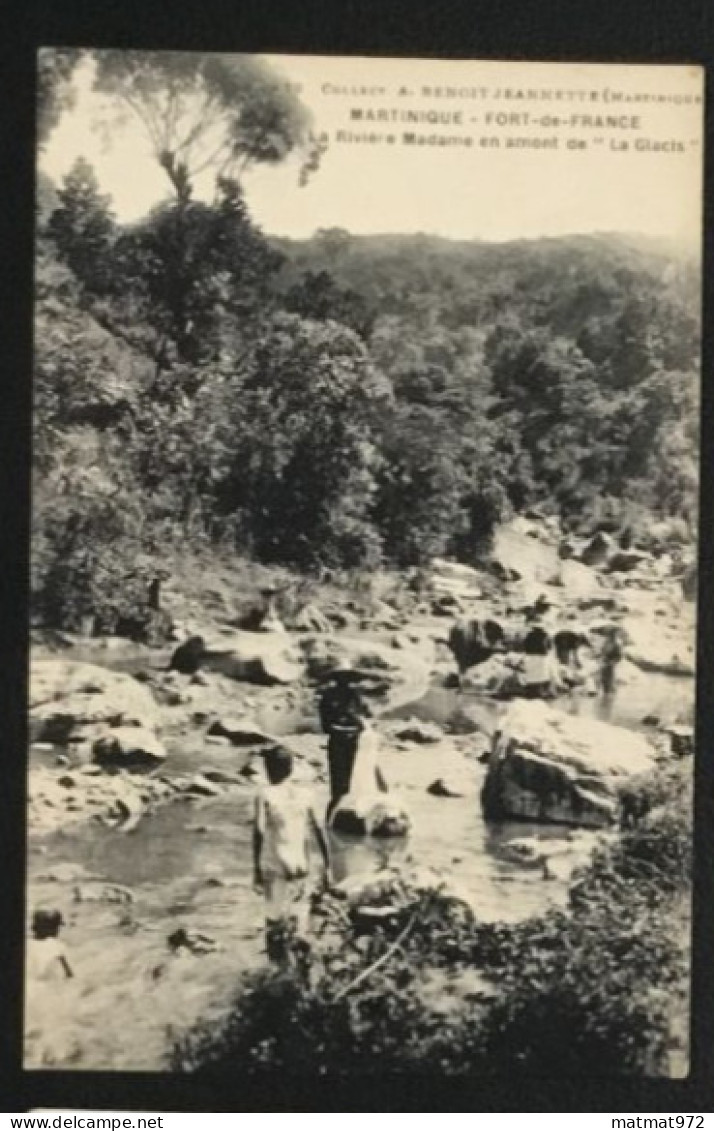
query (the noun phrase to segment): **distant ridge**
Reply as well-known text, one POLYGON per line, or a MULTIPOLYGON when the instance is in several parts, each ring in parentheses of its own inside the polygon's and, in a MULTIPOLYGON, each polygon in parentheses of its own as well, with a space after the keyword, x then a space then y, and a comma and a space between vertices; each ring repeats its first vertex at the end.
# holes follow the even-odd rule
MULTIPOLYGON (((674 239, 634 232, 615 232, 609 231, 500 240, 452 238, 430 233, 388 233, 354 234, 344 231, 350 255, 375 255, 379 257, 406 252, 442 255, 446 258, 466 256, 477 258, 480 254, 487 258, 517 252, 541 251, 554 253, 571 251, 588 252, 597 255, 607 252, 617 256, 631 256, 639 261, 639 266, 645 266, 645 261, 673 260, 695 266, 700 258, 700 249, 692 244, 685 244, 674 239)), ((319 232, 308 238, 273 236, 268 237, 271 243, 292 258, 301 259, 301 252, 320 247, 322 237, 319 232)))

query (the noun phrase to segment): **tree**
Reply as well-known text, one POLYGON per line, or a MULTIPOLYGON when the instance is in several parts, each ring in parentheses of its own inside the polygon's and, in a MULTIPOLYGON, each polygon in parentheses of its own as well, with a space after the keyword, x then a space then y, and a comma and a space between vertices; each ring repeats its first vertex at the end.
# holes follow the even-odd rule
POLYGON ((64 260, 87 290, 98 294, 107 290, 111 279, 110 254, 116 232, 114 220, 109 204, 110 196, 99 193, 99 187, 93 168, 83 157, 79 157, 64 179, 62 187, 57 190, 58 206, 49 217, 47 233, 53 240, 64 260))
POLYGON ((345 229, 338 227, 316 229, 314 241, 318 256, 323 258, 329 267, 334 267, 348 254, 354 242, 351 233, 345 229))
POLYGON ((171 343, 179 360, 195 363, 214 359, 227 343, 246 338, 253 319, 271 306, 270 283, 282 260, 249 218, 239 185, 229 178, 220 178, 216 201, 211 205, 196 201, 158 206, 147 219, 124 234, 116 244, 114 260, 119 282, 142 296, 141 316, 158 334, 159 354, 166 354, 171 343))
POLYGON ((351 289, 339 287, 332 276, 326 271, 308 272, 288 290, 283 300, 286 309, 305 318, 316 320, 334 320, 348 326, 364 338, 368 338, 374 319, 374 314, 363 297, 351 289))
POLYGON ((524 331, 520 327, 507 324, 496 328, 486 343, 486 361, 490 368, 494 395, 497 399, 489 411, 501 434, 500 449, 511 454, 513 464, 512 485, 519 495, 512 500, 518 507, 546 495, 557 498, 570 493, 583 477, 583 466, 586 462, 592 473, 590 484, 595 491, 603 476, 602 446, 606 443, 607 416, 594 367, 569 340, 552 335, 545 327, 524 331))
POLYGON ((196 176, 212 167, 221 175, 238 177, 252 164, 278 164, 295 150, 303 154, 304 167, 314 167, 319 147, 310 131, 311 117, 285 82, 263 60, 247 55, 212 55, 173 51, 103 50, 95 52, 96 64, 95 88, 137 119, 147 135, 155 158, 168 177, 179 203, 189 202, 196 176))
POLYGON ((380 460, 377 476, 377 492, 372 513, 373 519, 383 538, 386 554, 391 561, 402 566, 417 565, 446 551, 449 540, 461 522, 461 501, 465 486, 464 474, 457 460, 459 440, 444 415, 418 404, 397 404, 384 419, 378 441, 380 460))
POLYGON ((371 515, 383 538, 385 556, 399 566, 419 565, 435 555, 453 553, 466 560, 472 560, 486 548, 497 521, 509 510, 504 484, 510 465, 494 448, 494 428, 488 421, 469 412, 467 403, 449 412, 443 404, 397 401, 391 410, 382 414, 376 440, 378 450, 377 491, 371 515))
POLYGON ((74 104, 74 92, 71 81, 82 54, 81 50, 66 48, 44 48, 38 52, 37 71, 37 134, 38 144, 41 148, 47 141, 51 133, 59 122, 62 112, 74 104))
POLYGON ((226 469, 217 494, 223 512, 237 515, 259 558, 308 567, 319 565, 350 566, 376 561, 380 543, 367 518, 374 491, 373 473, 375 457, 372 435, 375 419, 389 402, 391 389, 374 370, 364 343, 350 330, 333 322, 319 323, 281 314, 270 323, 255 348, 248 376, 233 386, 230 401, 222 405, 222 425, 214 435, 214 445, 227 454, 226 469))

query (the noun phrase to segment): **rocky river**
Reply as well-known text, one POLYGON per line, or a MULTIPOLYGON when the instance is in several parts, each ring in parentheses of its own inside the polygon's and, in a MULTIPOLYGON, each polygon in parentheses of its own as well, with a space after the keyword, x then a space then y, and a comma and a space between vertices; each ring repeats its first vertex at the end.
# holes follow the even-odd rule
MULTIPOLYGON (((693 722, 693 604, 684 601, 678 581, 655 561, 623 574, 560 558, 552 532, 538 523, 504 530, 494 550, 499 572, 438 565, 411 605, 376 596, 365 609, 345 608, 344 622, 253 636, 203 612, 202 630, 216 660, 192 675, 167 670, 171 652, 114 640, 37 640, 32 657, 28 848, 28 913, 38 906, 61 909, 66 924, 63 934, 75 977, 55 984, 27 982, 26 1067, 157 1070, 163 1067, 172 1035, 227 1008, 243 971, 265 960, 262 898, 251 890, 250 817, 255 784, 262 779, 261 743, 278 737, 296 757, 296 778, 327 804, 325 741, 317 723, 315 677, 340 655, 387 675, 390 689, 375 711, 384 772, 393 794, 412 817, 408 837, 354 837, 330 832, 335 879, 392 863, 427 867, 459 887, 482 919, 520 919, 564 898, 572 869, 609 830, 589 823, 484 817, 480 797, 490 768, 484 760, 512 705, 498 700, 471 673, 459 690, 453 686, 454 663, 445 641, 455 615, 513 616, 538 593, 549 595, 553 618, 596 631, 604 616, 618 620, 629 642, 613 697, 599 695, 590 678, 555 700, 547 709, 587 724, 588 719, 640 738, 659 757, 667 757, 693 722), (279 673, 271 682, 253 678, 257 661, 279 673)), ((177 619, 187 611, 175 595, 177 619)))

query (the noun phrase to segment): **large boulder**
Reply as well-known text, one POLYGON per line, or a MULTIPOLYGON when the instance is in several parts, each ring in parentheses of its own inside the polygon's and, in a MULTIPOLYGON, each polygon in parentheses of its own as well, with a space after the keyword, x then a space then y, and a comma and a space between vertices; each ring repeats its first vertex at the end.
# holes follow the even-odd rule
POLYGON ((597 595, 600 589, 600 581, 593 567, 583 562, 572 559, 568 559, 559 562, 557 568, 548 578, 548 583, 564 590, 568 597, 586 599, 597 595))
POLYGON ((359 622, 362 628, 383 629, 396 630, 402 625, 403 615, 389 602, 375 597, 371 599, 368 606, 364 611, 359 622))
POLYGON ((208 728, 207 735, 211 737, 223 737, 235 746, 251 747, 264 745, 272 741, 271 736, 252 718, 245 716, 236 718, 225 716, 214 720, 208 728))
POLYGON ((403 805, 389 795, 377 793, 349 794, 341 799, 330 820, 331 827, 337 831, 358 835, 369 835, 377 837, 407 836, 411 826, 410 815, 403 805))
POLYGON ((253 633, 245 631, 239 631, 232 634, 229 638, 208 642, 201 663, 202 669, 219 673, 236 680, 265 685, 294 683, 304 675, 304 665, 299 652, 286 633, 282 632, 253 633))
POLYGON ((671 517, 664 520, 650 523, 644 532, 641 542, 648 547, 677 546, 685 545, 691 540, 691 534, 687 522, 681 518, 671 517))
POLYGON ((134 902, 134 894, 131 889, 123 885, 101 880, 96 880, 78 884, 73 891, 73 898, 76 903, 94 903, 129 904, 134 902))
POLYGON ((462 563, 451 561, 446 559, 434 558, 431 563, 431 569, 434 575, 471 584, 474 588, 479 589, 481 580, 479 572, 472 567, 462 563))
POLYGON ((504 715, 495 735, 482 794, 483 814, 492 819, 519 818, 530 820, 556 822, 585 827, 605 827, 618 821, 620 814, 619 794, 633 775, 649 772, 654 766, 654 749, 645 735, 591 719, 569 715, 538 700, 515 702, 504 715))
POLYGON ((485 618, 462 618, 453 625, 448 635, 448 646, 455 659, 460 675, 464 674, 468 669, 488 661, 493 654, 504 646, 506 635, 504 627, 501 622, 492 617, 485 618))
POLYGON ((582 548, 579 555, 580 561, 590 567, 604 565, 616 548, 616 544, 613 538, 603 531, 598 531, 582 548))
POLYGON ((392 737, 399 741, 420 744, 427 744, 441 741, 444 737, 444 733, 441 727, 436 723, 415 718, 411 718, 405 721, 401 721, 390 727, 389 731, 392 737))
POLYGON ((53 659, 32 662, 30 678, 30 714, 38 741, 50 741, 62 744, 81 733, 84 728, 95 728, 98 724, 106 726, 140 726, 152 730, 158 725, 158 708, 150 690, 130 675, 105 669, 96 665, 53 659))
POLYGON ((333 624, 327 615, 316 605, 312 603, 305 603, 292 616, 289 627, 294 631, 323 633, 330 634, 333 630, 333 624))
POLYGON ((643 671, 659 672, 674 676, 694 677, 696 665, 694 632, 659 624, 655 626, 649 618, 632 618, 627 621, 627 635, 628 641, 625 653, 628 660, 643 671))
POLYGON ((204 637, 197 635, 191 635, 173 651, 169 664, 169 670, 178 672, 187 675, 193 675, 200 669, 206 648, 204 637))
POLYGON ((631 550, 618 550, 608 559, 607 566, 607 572, 624 572, 629 573, 636 570, 645 563, 652 561, 651 556, 647 553, 631 550))
POLYGON ((462 689, 487 694, 492 694, 497 690, 514 688, 517 683, 517 668, 522 658, 520 653, 510 652, 506 653, 498 653, 466 672, 462 678, 462 689))
POLYGON ((429 585, 431 590, 436 597, 452 597, 458 600, 472 600, 482 595, 482 575, 472 567, 459 563, 437 558, 432 561, 429 578, 429 585))
POLYGON ((501 576, 519 578, 529 584, 542 583, 553 571, 558 560, 558 539, 548 534, 545 539, 538 536, 537 531, 542 529, 541 525, 517 518, 510 522, 502 525, 495 531, 491 556, 492 565, 497 563, 501 576))
POLYGON ((100 765, 107 767, 122 767, 128 769, 151 769, 161 764, 166 757, 166 749, 154 733, 142 727, 125 726, 111 729, 95 740, 93 747, 93 760, 100 765))

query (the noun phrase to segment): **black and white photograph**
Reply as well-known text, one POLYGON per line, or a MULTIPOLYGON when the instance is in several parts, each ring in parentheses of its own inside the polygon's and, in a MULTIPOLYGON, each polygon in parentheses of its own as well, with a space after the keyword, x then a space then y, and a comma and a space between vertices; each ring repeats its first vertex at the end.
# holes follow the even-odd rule
POLYGON ((447 1078, 598 1077, 686 1079, 691 1067, 690 1039, 702 252, 703 68, 678 64, 478 61, 44 46, 37 56, 29 727, 23 1063, 26 1070, 200 1074, 224 1080, 264 1072, 346 1079, 436 1072, 447 1078))

